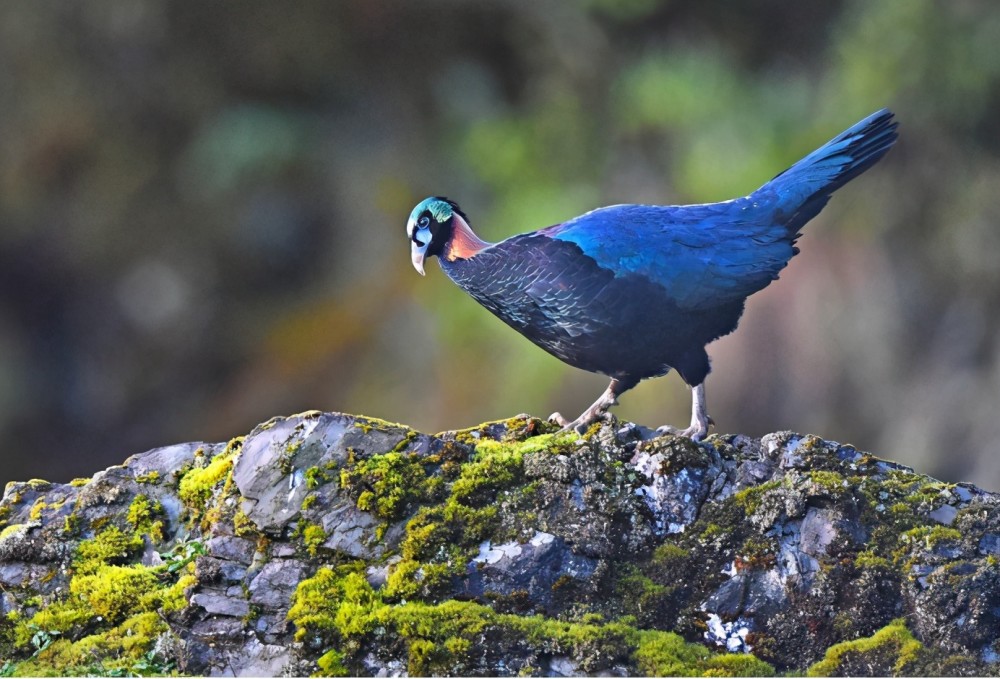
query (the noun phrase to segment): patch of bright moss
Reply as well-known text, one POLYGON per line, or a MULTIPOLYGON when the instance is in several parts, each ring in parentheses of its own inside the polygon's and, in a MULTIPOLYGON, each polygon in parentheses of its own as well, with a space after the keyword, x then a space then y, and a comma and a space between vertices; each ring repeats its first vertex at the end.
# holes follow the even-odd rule
POLYGON ((419 676, 468 673, 475 665, 476 655, 486 648, 501 648, 506 644, 526 644, 546 653, 568 655, 578 662, 580 672, 598 672, 615 664, 629 664, 649 675, 685 675, 746 676, 774 674, 773 667, 751 657, 714 655, 705 647, 684 642, 679 636, 668 632, 641 630, 619 623, 596 624, 563 622, 538 616, 522 616, 498 613, 481 604, 451 600, 438 604, 415 602, 391 605, 363 578, 361 562, 333 569, 323 568, 298 586, 288 617, 297 627, 297 640, 316 640, 326 649, 320 669, 323 674, 340 674, 360 667, 359 658, 364 652, 364 643, 378 633, 381 645, 394 636, 406 650, 409 674, 419 676))
POLYGON ((197 583, 191 572, 175 572, 166 565, 150 567, 131 562, 142 552, 143 540, 139 534, 128 534, 113 525, 93 538, 79 544, 74 561, 74 571, 67 593, 49 602, 29 618, 16 618, 11 635, 15 655, 9 667, 14 676, 106 675, 117 676, 169 673, 173 668, 171 662, 155 655, 154 647, 158 638, 170 630, 162 616, 187 606, 185 591, 197 583))
POLYGON ((810 481, 814 486, 819 488, 826 493, 834 496, 844 494, 846 486, 846 480, 841 474, 833 471, 810 471, 808 475, 810 481))
POLYGON ((44 502, 43 498, 38 498, 32 506, 29 513, 29 519, 32 521, 37 521, 41 519, 42 512, 49 506, 44 502))
POLYGON ((429 478, 419 455, 392 452, 381 455, 376 455, 358 462, 352 467, 341 470, 340 485, 355 497, 359 509, 371 512, 380 518, 390 521, 401 519, 419 503, 429 501, 441 485, 441 479, 429 478))
POLYGON ((155 484, 159 482, 160 478, 160 474, 157 470, 152 470, 147 473, 139 475, 135 477, 135 482, 142 484, 155 484))
POLYGON ((116 526, 111 526, 90 540, 83 541, 78 545, 74 565, 77 573, 83 575, 90 575, 107 565, 119 565, 127 563, 137 558, 142 551, 144 544, 141 535, 134 533, 127 534, 123 532, 116 526))
POLYGON ((859 568, 865 569, 878 568, 890 568, 890 564, 889 560, 876 554, 876 553, 870 550, 859 552, 855 558, 854 565, 859 568))
POLYGON ((129 507, 126 520, 136 532, 148 534, 154 543, 160 543, 164 540, 163 527, 164 509, 158 501, 150 501, 145 495, 136 495, 129 507))
POLYGON ((949 541, 960 542, 962 538, 962 533, 956 529, 939 525, 933 526, 920 526, 909 530, 902 534, 902 541, 908 543, 917 543, 922 542, 927 549, 932 549, 938 544, 944 541, 949 541))
POLYGON ((920 659, 924 647, 908 630, 903 619, 896 619, 870 637, 839 643, 827 649, 824 659, 809 667, 807 676, 819 677, 828 676, 886 676, 905 673, 907 668, 920 659))
POLYGON ((781 481, 770 481, 768 482, 746 488, 737 492, 732 496, 737 505, 743 508, 747 515, 753 515, 760 507, 764 498, 768 493, 781 487, 781 481))
POLYGON ((328 537, 322 526, 311 524, 305 527, 302 532, 302 536, 307 549, 310 555, 314 557, 318 555, 318 551, 328 537))
MULTIPOLYGON (((216 456, 204 466, 196 466, 187 471, 180 479, 178 494, 183 503, 191 509, 202 509, 212 494, 214 487, 222 481, 231 472, 235 456, 242 446, 243 437, 238 437, 231 440, 224 451, 216 456)), ((205 454, 198 455, 196 450, 196 460, 203 459, 205 454)))
POLYGON ((74 478, 68 483, 73 487, 81 487, 85 486, 89 483, 91 479, 87 478, 74 478))
POLYGON ((315 466, 306 470, 305 475, 306 485, 309 490, 313 490, 331 481, 332 479, 323 468, 315 466))

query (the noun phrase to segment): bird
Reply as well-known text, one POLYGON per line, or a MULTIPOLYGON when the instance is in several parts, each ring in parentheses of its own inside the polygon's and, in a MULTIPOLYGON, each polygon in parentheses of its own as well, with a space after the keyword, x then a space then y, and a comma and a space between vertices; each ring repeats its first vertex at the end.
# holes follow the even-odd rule
POLYGON ((406 225, 413 267, 424 276, 426 259, 437 257, 444 274, 489 311, 550 354, 575 367, 610 377, 609 387, 574 421, 554 412, 549 419, 568 431, 584 432, 595 422, 609 418, 609 408, 643 379, 661 376, 674 369, 692 390, 691 421, 686 429, 662 426, 656 430, 703 441, 714 422, 707 412, 704 382, 711 369, 706 345, 736 329, 748 297, 768 286, 799 251, 796 242, 804 225, 821 211, 836 190, 874 165, 896 143, 898 125, 891 110, 882 109, 861 120, 746 196, 716 203, 681 205, 621 204, 598 208, 565 222, 491 243, 475 235, 467 216, 455 201, 439 195, 426 198, 413 208, 406 225))

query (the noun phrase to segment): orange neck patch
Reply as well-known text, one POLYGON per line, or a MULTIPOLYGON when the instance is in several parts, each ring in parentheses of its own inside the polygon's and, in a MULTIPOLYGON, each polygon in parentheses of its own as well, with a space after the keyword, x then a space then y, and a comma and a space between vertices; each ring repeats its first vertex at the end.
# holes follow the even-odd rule
POLYGON ((458 214, 453 215, 453 231, 452 236, 445 248, 444 256, 449 262, 458 259, 469 259, 491 244, 479 238, 464 219, 458 214))

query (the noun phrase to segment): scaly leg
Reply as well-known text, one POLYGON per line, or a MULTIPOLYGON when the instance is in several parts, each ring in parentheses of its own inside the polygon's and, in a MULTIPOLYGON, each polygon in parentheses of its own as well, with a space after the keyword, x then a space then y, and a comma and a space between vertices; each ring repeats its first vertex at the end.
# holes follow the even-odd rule
POLYGON ((707 413, 704 382, 692 388, 692 416, 690 425, 687 429, 679 430, 670 426, 662 426, 657 429, 658 434, 669 433, 690 438, 695 441, 701 441, 707 435, 710 425, 714 425, 714 421, 707 413))
POLYGON ((549 420, 558 424, 562 427, 562 432, 573 430, 583 434, 589 426, 598 420, 606 417, 608 409, 618 403, 617 397, 636 384, 613 378, 608 387, 596 401, 575 420, 570 421, 557 412, 550 415, 549 420))

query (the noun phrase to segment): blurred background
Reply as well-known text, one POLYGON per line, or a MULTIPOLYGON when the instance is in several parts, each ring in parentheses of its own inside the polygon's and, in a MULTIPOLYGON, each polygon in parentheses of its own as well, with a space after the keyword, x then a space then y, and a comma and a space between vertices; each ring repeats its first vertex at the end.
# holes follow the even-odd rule
MULTIPOLYGON (((881 106, 894 108, 902 124, 900 142, 884 161, 837 194, 800 240, 802 251, 773 286, 751 298, 739 332, 715 343, 707 401, 721 431, 758 435, 787 428, 847 442, 938 476, 1000 490, 1000 5, 988 1, 676 2, 666 0, 167 3, 123 1, 0 3, 0 480, 86 476, 141 450, 180 441, 228 439, 273 416, 315 408, 373 415, 433 432, 526 412, 578 414, 604 389, 607 380, 563 365, 502 324, 448 281, 434 263, 423 280, 411 268, 404 222, 416 201, 435 193, 459 200, 481 237, 494 240, 559 222, 600 205, 624 202, 676 203, 715 201, 746 194, 815 147, 881 106)), ((691 394, 673 374, 629 392, 616 414, 651 426, 687 423, 691 394)))

